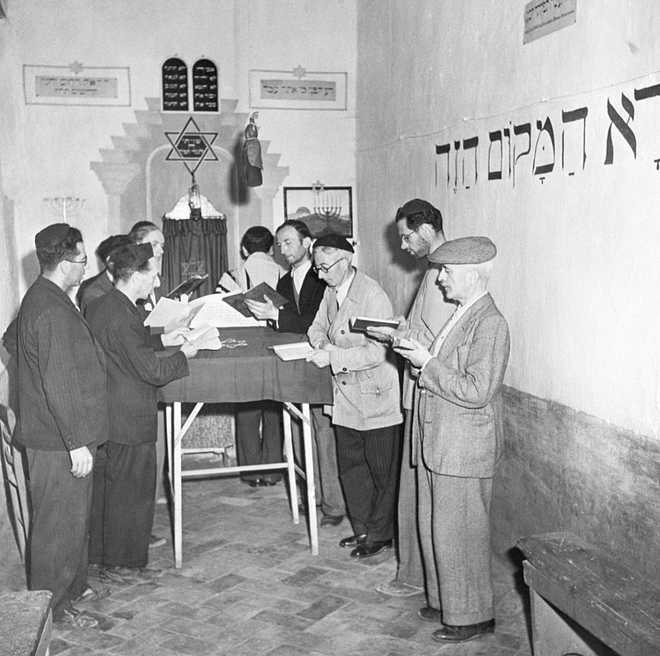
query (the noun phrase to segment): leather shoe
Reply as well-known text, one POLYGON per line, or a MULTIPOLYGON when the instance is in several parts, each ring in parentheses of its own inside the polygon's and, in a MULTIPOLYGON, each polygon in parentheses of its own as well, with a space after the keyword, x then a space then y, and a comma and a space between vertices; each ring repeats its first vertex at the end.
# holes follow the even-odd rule
POLYGON ((432 633, 432 639, 437 642, 450 643, 457 643, 464 642, 481 637, 486 634, 494 632, 495 624, 495 620, 493 619, 487 621, 468 625, 446 625, 432 633))
POLYGON ((354 548, 361 544, 366 540, 367 536, 366 534, 358 534, 356 535, 352 535, 342 539, 339 542, 339 546, 343 548, 354 548))
POLYGON ((350 554, 352 558, 359 559, 367 558, 375 555, 385 550, 392 548, 393 544, 392 540, 385 541, 377 541, 370 544, 362 543, 357 546, 350 554))
POLYGON ((344 517, 343 515, 323 515, 320 522, 320 526, 323 527, 337 526, 343 521, 344 517))
POLYGON ((442 611, 429 606, 425 606, 417 610, 418 617, 424 621, 442 623, 442 611))

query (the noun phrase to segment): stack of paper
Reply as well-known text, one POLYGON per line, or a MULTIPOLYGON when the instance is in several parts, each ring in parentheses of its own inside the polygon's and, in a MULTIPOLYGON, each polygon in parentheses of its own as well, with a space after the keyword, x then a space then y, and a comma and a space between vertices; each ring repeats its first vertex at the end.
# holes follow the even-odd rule
POLYGON ((204 326, 211 326, 223 328, 265 326, 267 322, 258 320, 253 317, 246 317, 222 300, 228 294, 212 294, 198 298, 188 304, 196 310, 196 314, 189 324, 191 328, 196 328, 204 326))
POLYGON ((303 359, 314 352, 314 350, 308 342, 304 341, 305 342, 300 342, 276 345, 271 347, 276 354, 284 361, 303 359))

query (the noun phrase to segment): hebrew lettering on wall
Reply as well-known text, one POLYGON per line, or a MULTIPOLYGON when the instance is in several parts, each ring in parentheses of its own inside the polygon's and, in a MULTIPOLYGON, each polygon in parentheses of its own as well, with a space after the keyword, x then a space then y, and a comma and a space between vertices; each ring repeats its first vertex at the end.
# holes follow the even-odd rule
POLYGON ((541 184, 556 176, 578 176, 589 166, 614 166, 618 163, 638 162, 660 171, 660 132, 655 127, 660 119, 660 72, 653 75, 657 79, 646 86, 627 85, 623 88, 595 94, 586 102, 577 98, 544 103, 536 115, 525 116, 520 110, 517 119, 498 124, 496 118, 475 120, 473 135, 464 138, 452 135, 447 128, 446 136, 435 144, 435 184, 457 193, 482 185, 510 184, 514 189, 523 177, 531 177, 541 184), (642 142, 655 151, 639 159, 642 142))

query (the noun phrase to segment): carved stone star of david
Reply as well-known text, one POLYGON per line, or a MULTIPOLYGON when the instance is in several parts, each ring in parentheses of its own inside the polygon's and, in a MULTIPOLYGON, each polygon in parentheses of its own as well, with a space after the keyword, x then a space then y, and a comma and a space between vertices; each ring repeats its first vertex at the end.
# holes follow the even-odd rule
POLYGON ((166 161, 182 161, 189 172, 193 175, 204 160, 217 161, 218 159, 212 147, 215 140, 218 136, 218 132, 202 132, 193 117, 189 117, 182 130, 178 132, 164 132, 172 147, 166 157, 166 161))

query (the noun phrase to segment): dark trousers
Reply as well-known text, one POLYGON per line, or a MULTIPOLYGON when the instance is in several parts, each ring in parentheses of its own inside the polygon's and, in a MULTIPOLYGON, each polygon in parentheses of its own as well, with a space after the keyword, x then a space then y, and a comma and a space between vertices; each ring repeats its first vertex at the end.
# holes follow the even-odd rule
MULTIPOLYGON (((282 407, 280 403, 272 401, 260 401, 249 403, 244 403, 236 405, 236 448, 239 465, 253 465, 274 463, 283 461, 283 446, 282 407)), ((279 481, 282 473, 271 470, 263 475, 256 472, 241 474, 242 480, 253 480, 261 478, 271 481, 279 481)))
POLYGON ((84 478, 75 478, 71 473, 71 460, 68 452, 27 449, 31 511, 31 524, 27 560, 28 586, 30 590, 46 589, 52 592, 53 618, 60 619, 65 608, 70 605, 71 600, 82 593, 87 583, 87 546, 90 508, 92 495, 92 473, 84 478))
POLYGON ((90 536, 89 559, 91 563, 109 567, 117 566, 134 568, 146 566, 148 561, 148 548, 155 510, 155 485, 156 451, 154 442, 127 445, 108 442, 98 448, 94 472, 95 481, 90 536))
POLYGON ((400 446, 400 425, 362 431, 340 426, 335 426, 337 445, 337 459, 340 479, 342 484, 348 512, 355 534, 367 534, 367 543, 386 541, 393 538, 393 531, 400 446))

